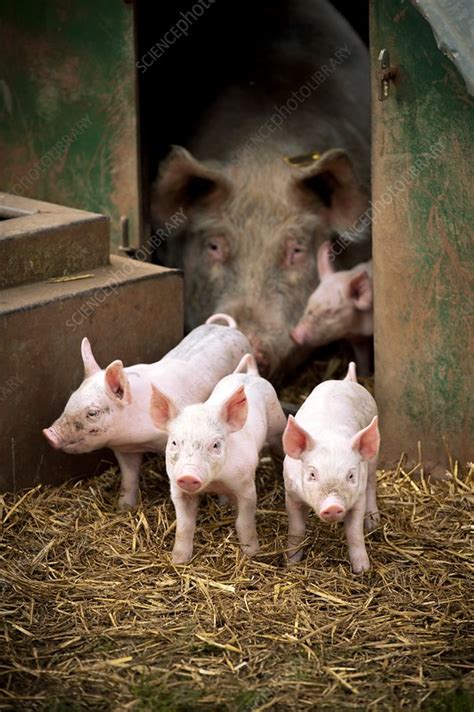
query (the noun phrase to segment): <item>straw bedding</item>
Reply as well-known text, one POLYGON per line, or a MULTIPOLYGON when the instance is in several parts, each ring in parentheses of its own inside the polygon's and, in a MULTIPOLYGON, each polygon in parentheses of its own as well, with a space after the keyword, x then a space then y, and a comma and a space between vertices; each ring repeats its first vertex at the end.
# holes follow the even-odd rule
POLYGON ((284 568, 286 525, 282 481, 268 458, 263 457, 258 474, 259 506, 257 523, 262 551, 252 562, 241 555, 233 526, 233 512, 212 497, 203 498, 195 540, 195 557, 189 566, 173 566, 169 557, 174 535, 174 514, 162 458, 148 461, 142 479, 142 503, 136 512, 123 514, 114 511, 119 479, 113 470, 93 479, 55 488, 39 487, 17 496, 0 497, 2 621, 0 652, 0 709, 37 710, 224 710, 245 712, 265 710, 473 710, 472 639, 469 628, 472 610, 470 524, 474 467, 462 472, 455 464, 447 481, 430 484, 419 465, 416 479, 400 465, 394 470, 378 472, 382 525, 366 537, 372 571, 359 577, 351 574, 342 526, 326 526, 311 517, 304 559, 297 567, 284 568))

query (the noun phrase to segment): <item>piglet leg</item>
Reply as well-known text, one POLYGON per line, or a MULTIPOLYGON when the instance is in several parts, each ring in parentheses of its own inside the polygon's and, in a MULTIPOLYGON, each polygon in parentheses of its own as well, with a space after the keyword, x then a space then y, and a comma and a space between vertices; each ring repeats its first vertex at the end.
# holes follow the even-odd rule
POLYGON ((137 501, 139 477, 139 473, 142 460, 142 454, 138 453, 123 453, 113 450, 119 464, 121 472, 121 489, 117 507, 121 510, 127 510, 132 509, 137 505, 137 501))
POLYGON ((172 488, 171 493, 171 497, 174 505, 176 514, 176 530, 175 541, 172 553, 172 561, 177 564, 187 563, 192 557, 193 551, 193 543, 199 500, 197 496, 191 496, 172 488))
POLYGON ((255 483, 253 482, 235 492, 237 504, 236 530, 243 553, 250 557, 259 551, 259 545, 255 519, 256 515, 256 507, 257 503, 255 483))
POLYGON ((366 510, 364 522, 364 527, 366 531, 370 531, 375 528, 380 524, 380 515, 378 510, 376 494, 376 487, 377 483, 376 474, 376 461, 368 461, 368 475, 366 495, 366 510))
POLYGON ((344 522, 349 551, 349 556, 354 573, 359 573, 370 569, 370 564, 364 541, 364 528, 363 528, 365 508, 365 497, 361 497, 347 514, 344 522))
POLYGON ((286 492, 285 502, 288 515, 288 529, 287 552, 288 563, 293 564, 299 562, 302 557, 303 553, 302 543, 305 537, 307 517, 310 509, 305 503, 296 500, 286 492))

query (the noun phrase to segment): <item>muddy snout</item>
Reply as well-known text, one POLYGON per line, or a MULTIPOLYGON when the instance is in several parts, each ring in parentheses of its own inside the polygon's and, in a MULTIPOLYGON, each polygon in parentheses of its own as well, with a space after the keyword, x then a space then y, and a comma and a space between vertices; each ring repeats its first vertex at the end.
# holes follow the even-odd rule
POLYGON ((342 521, 346 513, 346 510, 344 505, 340 498, 336 496, 329 496, 321 504, 319 511, 319 517, 324 521, 329 523, 342 521))

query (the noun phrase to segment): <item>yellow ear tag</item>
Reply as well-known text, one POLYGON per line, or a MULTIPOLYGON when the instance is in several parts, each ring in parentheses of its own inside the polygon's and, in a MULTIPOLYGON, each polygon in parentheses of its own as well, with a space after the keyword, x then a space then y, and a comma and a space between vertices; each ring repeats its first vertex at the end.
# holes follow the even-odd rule
POLYGON ((313 153, 309 154, 294 156, 284 156, 285 162, 292 167, 300 168, 309 166, 316 161, 320 159, 321 155, 318 153, 313 153))

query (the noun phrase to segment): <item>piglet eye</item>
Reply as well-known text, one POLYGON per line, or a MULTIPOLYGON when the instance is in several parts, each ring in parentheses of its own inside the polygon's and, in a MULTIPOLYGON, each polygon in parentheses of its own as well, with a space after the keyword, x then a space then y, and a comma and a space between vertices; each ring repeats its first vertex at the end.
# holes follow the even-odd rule
POLYGON ((216 441, 213 445, 213 449, 216 451, 220 450, 221 446, 221 443, 218 441, 216 441))
POLYGON ((170 444, 171 444, 172 447, 177 447, 177 443, 176 440, 171 440, 170 444))
POLYGON ((87 417, 90 418, 94 418, 99 415, 99 410, 95 409, 90 409, 87 413, 87 417))
POLYGON ((312 480, 317 480, 318 476, 317 472, 312 470, 312 471, 309 472, 309 479, 312 480))
POLYGON ((353 471, 349 471, 348 476, 347 474, 347 479, 350 481, 354 481, 355 477, 355 473, 353 471))

